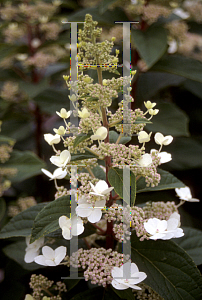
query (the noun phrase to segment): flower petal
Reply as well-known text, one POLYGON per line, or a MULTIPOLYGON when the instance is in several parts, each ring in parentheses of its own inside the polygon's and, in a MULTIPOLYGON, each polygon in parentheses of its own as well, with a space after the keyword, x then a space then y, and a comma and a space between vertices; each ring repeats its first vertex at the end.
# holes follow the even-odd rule
POLYGON ((76 212, 78 216, 83 217, 88 217, 92 212, 93 208, 91 204, 80 204, 80 205, 76 207, 76 212))
POLYGON ((35 257, 38 256, 39 252, 37 249, 37 251, 32 249, 28 249, 25 254, 24 259, 24 260, 26 263, 30 263, 34 261, 35 257))
POLYGON ((112 283, 112 286, 116 289, 120 290, 124 290, 130 287, 128 287, 128 286, 122 283, 117 282, 115 279, 113 279, 111 285, 112 283))
POLYGON ((47 170, 42 168, 41 171, 50 178, 53 179, 53 177, 52 173, 51 173, 47 170))
POLYGON ((101 209, 97 208, 94 208, 92 212, 88 217, 88 221, 92 223, 96 223, 96 222, 100 221, 101 217, 102 217, 102 213, 101 209))
POLYGON ((55 254, 53 249, 48 246, 44 246, 42 249, 42 253, 46 259, 51 259, 55 257, 55 254))
POLYGON ((65 226, 62 230, 62 235, 64 239, 69 240, 73 237, 72 236, 70 229, 66 227, 65 226))
POLYGON ((67 248, 63 246, 61 246, 55 249, 55 262, 57 266, 64 258, 65 258, 67 250, 67 248))
POLYGON ((60 228, 66 227, 70 227, 71 225, 71 220, 66 216, 61 216, 59 219, 59 224, 60 228))
POLYGON ((45 257, 42 255, 38 255, 40 256, 35 257, 34 262, 35 260, 35 263, 42 265, 47 266, 45 257))

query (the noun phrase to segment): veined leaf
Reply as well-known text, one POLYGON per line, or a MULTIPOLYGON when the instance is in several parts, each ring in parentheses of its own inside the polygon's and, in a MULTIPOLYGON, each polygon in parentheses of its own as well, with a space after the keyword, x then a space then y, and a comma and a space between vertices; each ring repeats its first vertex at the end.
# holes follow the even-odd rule
MULTIPOLYGON (((109 142, 112 143, 116 143, 117 139, 118 139, 119 135, 116 131, 111 130, 110 132, 109 130, 109 142)), ((123 137, 125 136, 121 137, 120 142, 119 140, 119 144, 124 144, 128 143, 131 139, 131 137, 123 137)))
POLYGON ((13 182, 20 182, 33 176, 41 174, 41 168, 45 168, 45 163, 34 154, 33 152, 29 151, 22 151, 14 150, 11 154, 10 158, 4 165, 5 168, 16 168, 18 172, 17 173, 17 174, 9 179, 13 182))
POLYGON ((63 196, 47 204, 40 212, 36 217, 34 221, 34 224, 32 230, 30 242, 31 243, 40 238, 50 233, 55 231, 60 228, 58 220, 63 215, 67 215, 65 216, 70 217, 71 208, 70 201, 70 196, 63 196))
POLYGON ((135 29, 131 29, 131 37, 132 41, 141 57, 146 63, 148 68, 151 68, 163 55, 166 51, 167 47, 167 36, 166 29, 161 26, 159 26, 153 25, 148 28, 147 31, 143 32, 139 30, 135 29))
POLYGON ((188 127, 189 119, 185 112, 183 111, 179 108, 173 103, 159 103, 157 106, 158 110, 159 108, 159 112, 153 119, 152 118, 153 124, 147 124, 146 126, 146 130, 154 132, 158 132, 160 127, 160 132, 164 134, 165 135, 169 134, 175 137, 182 136, 189 136, 189 132, 188 127))
POLYGON ((99 157, 90 152, 86 150, 85 153, 83 153, 71 154, 71 161, 83 160, 86 159, 94 158, 98 158, 99 157))
POLYGON ((182 76, 188 79, 195 80, 195 81, 202 82, 202 64, 200 61, 190 58, 185 57, 181 55, 166 55, 153 66, 151 70, 152 71, 166 72, 182 76))
POLYGON ((133 172, 130 171, 130 176, 129 178, 126 174, 123 179, 123 170, 118 168, 111 168, 108 173, 108 179, 111 185, 119 196, 125 201, 123 198, 123 192, 124 190, 124 194, 127 195, 127 198, 131 199, 131 206, 133 206, 135 202, 136 196, 136 177, 133 172), (130 182, 130 188, 129 191, 126 187, 124 182, 130 182))
POLYGON ((74 148, 76 147, 82 142, 89 138, 90 138, 91 135, 93 135, 93 131, 89 131, 91 132, 88 132, 88 134, 80 133, 82 134, 77 135, 76 140, 75 138, 73 146, 74 148))
POLYGON ((145 179, 146 178, 142 177, 137 180, 137 188, 136 192, 138 193, 154 191, 166 190, 171 189, 185 187, 185 184, 183 183, 170 173, 164 170, 160 169, 158 169, 158 173, 161 175, 161 179, 159 184, 157 185, 159 186, 151 187, 146 187, 145 179))
POLYGON ((188 253, 193 260, 196 265, 201 265, 202 263, 202 231, 200 230, 188 227, 183 227, 183 230, 185 234, 182 238, 173 240, 176 242, 174 243, 176 243, 188 253))
POLYGON ((11 219, 2 229, 0 233, 0 239, 4 238, 17 237, 22 236, 20 237, 25 237, 30 235, 34 220, 38 214, 46 204, 47 203, 41 203, 39 204, 31 207, 24 211, 23 211, 11 219))
POLYGON ((161 240, 154 241, 150 240, 141 242, 134 231, 131 238, 131 260, 136 263, 140 271, 146 273, 147 277, 144 281, 144 283, 151 287, 155 291, 163 298, 166 300, 198 300, 202 299, 202 279, 199 271, 188 254, 175 243, 169 240, 165 241, 161 240))

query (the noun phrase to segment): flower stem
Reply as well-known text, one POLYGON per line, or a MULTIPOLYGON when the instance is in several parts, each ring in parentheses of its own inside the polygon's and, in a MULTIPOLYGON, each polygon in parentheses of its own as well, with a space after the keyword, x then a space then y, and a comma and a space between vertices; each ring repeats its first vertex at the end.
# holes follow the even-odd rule
POLYGON ((92 171, 90 167, 88 167, 86 168, 90 175, 94 178, 95 178, 95 176, 92 171))
POLYGON ((117 145, 121 139, 123 134, 121 132, 116 142, 117 145))

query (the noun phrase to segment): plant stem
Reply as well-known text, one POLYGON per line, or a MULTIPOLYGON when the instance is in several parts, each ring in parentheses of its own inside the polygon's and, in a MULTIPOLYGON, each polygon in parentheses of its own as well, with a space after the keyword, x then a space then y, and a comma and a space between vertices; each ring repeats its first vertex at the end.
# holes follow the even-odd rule
POLYGON ((117 145, 121 139, 123 134, 121 132, 116 142, 117 145))
POLYGON ((90 167, 88 167, 86 168, 90 175, 94 178, 95 178, 95 176, 92 171, 90 167))

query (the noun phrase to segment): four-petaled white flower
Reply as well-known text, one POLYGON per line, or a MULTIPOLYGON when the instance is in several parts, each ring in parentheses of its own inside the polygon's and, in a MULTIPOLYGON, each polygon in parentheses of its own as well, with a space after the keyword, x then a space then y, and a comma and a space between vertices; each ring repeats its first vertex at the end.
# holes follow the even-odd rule
POLYGON ((30 236, 28 237, 26 237, 26 244, 27 246, 25 250, 26 254, 25 252, 24 260, 26 263, 30 263, 34 261, 34 259, 39 253, 39 249, 43 246, 44 242, 44 237, 41 238, 37 240, 30 244, 30 236))
POLYGON ((191 191, 189 187, 185 187, 183 188, 176 188, 175 190, 178 196, 181 200, 192 202, 198 202, 201 200, 194 198, 192 198, 192 196, 191 191))
POLYGON ((60 168, 63 168, 69 163, 71 159, 71 155, 69 151, 67 150, 63 150, 60 154, 59 156, 51 156, 50 161, 55 165, 60 168))
POLYGON ((150 152, 151 155, 153 153, 151 152, 158 153, 158 157, 160 157, 160 162, 161 164, 166 163, 172 160, 172 158, 171 154, 164 151, 165 152, 160 152, 159 154, 158 150, 154 149, 151 149, 150 152))
POLYGON ((84 107, 82 110, 83 111, 79 111, 78 109, 78 114, 80 118, 84 119, 89 117, 90 115, 89 111, 84 107))
POLYGON ((53 173, 53 174, 47 170, 45 169, 41 169, 42 172, 50 178, 50 180, 58 179, 62 179, 67 175, 67 171, 62 169, 63 168, 57 168, 53 173))
POLYGON ((148 111, 151 116, 156 115, 158 114, 159 110, 160 109, 151 109, 153 108, 149 109, 148 111))
POLYGON ((97 196, 103 196, 107 194, 115 188, 113 187, 111 187, 109 188, 107 183, 103 180, 99 180, 95 186, 90 182, 89 182, 94 192, 91 192, 89 193, 97 196))
POLYGON ((156 106, 156 103, 152 103, 152 102, 148 100, 147 102, 144 102, 145 107, 149 110, 150 109, 151 109, 156 106))
POLYGON ((49 134, 44 134, 44 138, 46 142, 50 145, 57 144, 60 142, 60 135, 56 134, 55 135, 49 134))
POLYGON ((179 229, 180 223, 180 215, 178 214, 172 214, 169 219, 168 221, 164 220, 160 220, 156 218, 152 218, 150 219, 146 222, 144 222, 144 227, 147 232, 152 236, 148 237, 153 240, 161 239, 163 240, 167 240, 173 238, 178 238, 184 236, 183 230, 180 227, 179 229))
POLYGON ((131 263, 129 262, 123 265, 119 268, 117 267, 113 267, 111 274, 113 278, 112 283, 111 283, 114 288, 120 290, 124 290, 130 288, 138 290, 141 290, 140 286, 135 285, 141 282, 147 277, 146 273, 142 272, 139 272, 139 270, 136 264, 135 263, 131 263), (127 276, 125 276, 129 274, 124 274, 124 266, 129 263, 131 266, 131 274, 130 278, 127 279, 127 276), (118 277, 122 277, 123 278, 118 278, 118 277))
POLYGON ((91 136, 91 139, 94 140, 105 140, 106 136, 107 138, 107 132, 108 134, 107 128, 103 126, 99 127, 101 128, 98 128, 94 135, 91 136))
POLYGON ((66 109, 63 108, 59 111, 61 112, 57 112, 56 110, 56 112, 61 118, 65 119, 69 118, 72 112, 73 111, 68 111, 67 113, 66 109))
POLYGON ((58 129, 54 128, 53 129, 54 132, 60 136, 64 135, 66 132, 66 128, 65 130, 64 126, 60 126, 58 129))
POLYGON ((70 220, 69 218, 65 216, 61 216, 59 219, 59 225, 62 230, 62 234, 64 238, 65 239, 69 240, 73 237, 71 236, 77 236, 83 233, 84 229, 83 222, 81 218, 77 216, 73 216, 70 220))
POLYGON ((151 166, 152 162, 152 158, 150 154, 147 153, 143 155, 142 156, 137 162, 140 167, 147 167, 151 166))
POLYGON ((168 145, 172 142, 173 138, 171 135, 170 135, 163 137, 165 136, 161 133, 157 132, 154 137, 155 141, 157 144, 162 146, 163 145, 168 145))
POLYGON ((61 261, 65 258, 67 249, 65 248, 67 247, 61 246, 59 247, 54 250, 48 246, 44 246, 42 249, 42 254, 44 255, 40 255, 36 257, 35 257, 34 261, 38 264, 46 266, 55 266, 59 265, 61 261))
POLYGON ((149 142, 151 137, 152 132, 151 131, 148 135, 148 133, 144 131, 140 131, 138 134, 138 139, 140 144, 141 143, 149 142))
POLYGON ((106 202, 106 200, 97 201, 93 204, 89 203, 82 196, 82 198, 78 200, 78 205, 76 209, 76 212, 78 216, 83 217, 87 217, 88 221, 92 223, 96 223, 96 222, 100 221, 100 220, 102 216, 102 210, 105 206, 106 202))
POLYGON ((23 300, 34 300, 34 299, 30 294, 26 294, 25 299, 23 300))

